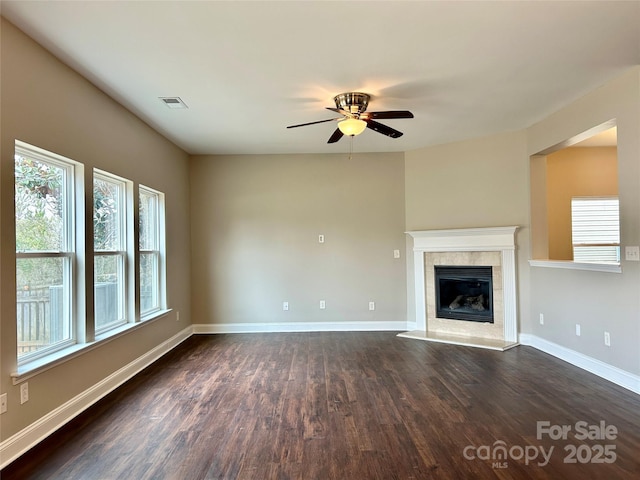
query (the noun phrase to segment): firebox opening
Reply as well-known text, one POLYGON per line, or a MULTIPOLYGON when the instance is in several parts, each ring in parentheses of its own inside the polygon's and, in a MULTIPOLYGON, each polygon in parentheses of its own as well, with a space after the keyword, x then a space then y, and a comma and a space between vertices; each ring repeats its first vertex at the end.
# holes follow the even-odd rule
POLYGON ((493 306, 492 267, 462 266, 435 266, 436 317, 448 319, 494 323, 493 306))

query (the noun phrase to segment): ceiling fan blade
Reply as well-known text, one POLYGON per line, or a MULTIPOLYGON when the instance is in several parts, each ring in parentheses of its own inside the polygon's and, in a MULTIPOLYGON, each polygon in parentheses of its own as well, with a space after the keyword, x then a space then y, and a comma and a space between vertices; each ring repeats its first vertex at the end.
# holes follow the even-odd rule
POLYGON ((341 116, 340 118, 336 118, 323 120, 311 122, 300 124, 288 126, 285 128, 295 128, 310 125, 328 122, 334 121, 343 119, 342 118, 341 116))
POLYGON ((386 119, 409 118, 414 118, 414 115, 409 111, 382 111, 378 112, 370 112, 365 114, 368 118, 377 119, 386 119))
POLYGON ((327 109, 333 111, 337 113, 341 113, 341 114, 346 116, 350 115, 350 113, 344 110, 338 108, 328 107, 324 107, 327 109))
POLYGON ((338 141, 342 138, 344 134, 341 132, 339 128, 337 128, 334 132, 329 139, 327 143, 334 143, 338 141))
POLYGON ((402 137, 403 133, 399 131, 387 126, 373 120, 368 119, 367 122, 367 127, 377 132, 390 137, 395 138, 402 137))

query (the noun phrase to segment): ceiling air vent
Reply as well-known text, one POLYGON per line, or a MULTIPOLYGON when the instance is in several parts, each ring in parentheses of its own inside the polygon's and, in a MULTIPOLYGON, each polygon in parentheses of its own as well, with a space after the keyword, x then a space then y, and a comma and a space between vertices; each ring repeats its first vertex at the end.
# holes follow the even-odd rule
POLYGON ((159 97, 162 102, 169 108, 174 109, 185 109, 189 107, 184 103, 180 97, 159 97))

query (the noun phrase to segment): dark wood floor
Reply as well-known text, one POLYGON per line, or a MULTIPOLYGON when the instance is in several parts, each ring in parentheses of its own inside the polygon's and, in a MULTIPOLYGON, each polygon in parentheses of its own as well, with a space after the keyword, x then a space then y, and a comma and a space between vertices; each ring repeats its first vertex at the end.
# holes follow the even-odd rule
POLYGON ((202 335, 192 337, 1 472, 3 480, 18 479, 161 479, 192 480, 201 479, 485 479, 640 479, 640 396, 526 346, 499 352, 399 338, 390 332, 329 333, 202 335), (615 440, 580 440, 575 437, 575 423, 582 421, 594 426, 603 421, 619 430, 615 440), (551 425, 572 425, 567 440, 537 439, 537 421, 549 421, 551 425), (489 459, 500 445, 507 447, 507 459, 489 459), (539 457, 528 461, 521 453, 537 451, 539 457), (577 463, 564 463, 575 447, 577 463), (545 466, 540 448, 547 453, 554 447, 545 466))

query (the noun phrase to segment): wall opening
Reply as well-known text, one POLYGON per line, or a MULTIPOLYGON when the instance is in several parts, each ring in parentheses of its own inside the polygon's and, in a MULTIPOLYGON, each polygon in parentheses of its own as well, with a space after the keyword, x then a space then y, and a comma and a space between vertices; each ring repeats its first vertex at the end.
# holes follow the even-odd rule
POLYGON ((616 210, 615 225, 611 226, 611 214, 603 215, 601 227, 597 215, 589 220, 596 220, 591 226, 592 231, 588 232, 594 246, 606 244, 613 251, 618 251, 618 257, 584 256, 583 233, 576 230, 575 217, 575 199, 592 200, 595 206, 598 199, 610 199, 617 202, 618 194, 617 130, 614 120, 612 120, 530 157, 532 252, 532 259, 537 260, 551 260, 586 263, 619 264, 619 215, 616 210), (600 239, 598 231, 604 231, 606 226, 607 236, 600 239), (611 228, 617 231, 617 235, 611 235, 611 228))

